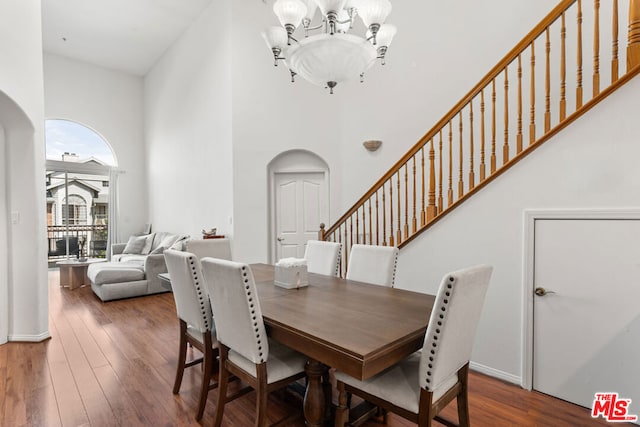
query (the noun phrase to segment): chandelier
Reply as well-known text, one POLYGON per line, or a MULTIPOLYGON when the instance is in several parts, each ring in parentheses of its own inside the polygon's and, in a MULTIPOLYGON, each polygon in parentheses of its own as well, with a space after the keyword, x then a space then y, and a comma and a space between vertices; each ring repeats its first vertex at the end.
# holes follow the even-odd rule
POLYGON ((331 94, 338 83, 358 78, 363 81, 365 72, 379 59, 383 66, 388 48, 397 30, 395 26, 384 23, 392 8, 390 0, 277 0, 272 9, 282 25, 270 27, 261 33, 273 55, 275 67, 282 60, 289 69, 293 83, 295 75, 300 75, 306 80, 316 85, 328 88, 331 94), (353 28, 358 15, 366 28, 365 37, 349 33, 353 28), (314 26, 314 17, 319 7, 322 16, 314 26), (295 35, 296 30, 302 26, 303 37, 295 35))

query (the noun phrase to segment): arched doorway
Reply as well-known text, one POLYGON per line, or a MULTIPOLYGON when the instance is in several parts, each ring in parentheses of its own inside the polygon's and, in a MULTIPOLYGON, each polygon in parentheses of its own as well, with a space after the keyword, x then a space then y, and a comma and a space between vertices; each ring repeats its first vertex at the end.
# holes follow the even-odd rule
MULTIPOLYGON (((112 170, 117 165, 116 156, 108 142, 98 133, 85 125, 70 120, 48 119, 45 123, 45 134, 47 167, 46 176, 48 261, 50 266, 54 266, 57 261, 71 257, 87 257, 102 258, 107 256, 109 217, 109 206, 117 187, 111 183, 113 175, 112 170)), ((111 226, 116 218, 111 218, 111 226)))
POLYGON ((29 117, 24 111, 12 98, 0 90, 0 345, 10 341, 38 341, 48 337, 46 271, 35 267, 44 256, 44 248, 34 242, 40 242, 41 223, 35 213, 40 205, 40 196, 35 194, 33 190, 38 187, 36 179, 41 176, 36 169, 38 154, 35 128, 29 117))
POLYGON ((292 257, 303 257, 307 240, 317 238, 320 223, 329 221, 329 168, 326 162, 318 155, 310 151, 297 149, 284 152, 275 157, 268 165, 270 200, 270 258, 273 263, 281 258, 292 257))

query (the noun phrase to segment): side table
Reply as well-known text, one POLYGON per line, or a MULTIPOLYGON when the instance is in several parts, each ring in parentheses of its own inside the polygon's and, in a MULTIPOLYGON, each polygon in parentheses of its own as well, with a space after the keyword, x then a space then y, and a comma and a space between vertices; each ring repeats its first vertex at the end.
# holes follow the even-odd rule
POLYGON ((56 263, 59 267, 60 271, 60 287, 67 287, 72 290, 84 285, 90 285, 90 282, 87 276, 87 270, 89 265, 94 263, 107 261, 105 259, 97 258, 90 258, 82 261, 73 259, 63 260, 56 263))

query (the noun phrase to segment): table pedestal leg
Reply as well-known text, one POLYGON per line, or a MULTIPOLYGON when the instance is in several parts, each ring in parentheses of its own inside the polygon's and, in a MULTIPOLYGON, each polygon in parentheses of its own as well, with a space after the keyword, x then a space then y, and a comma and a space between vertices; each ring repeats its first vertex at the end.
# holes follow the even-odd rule
POLYGON ((323 364, 313 359, 309 359, 306 364, 305 369, 307 376, 307 387, 304 399, 304 413, 306 421, 306 425, 310 427, 322 427, 325 414, 325 394, 323 389, 322 378, 327 369, 323 364))
POLYGON ((71 280, 71 267, 65 265, 61 265, 59 269, 60 273, 60 287, 66 287, 70 286, 71 280))

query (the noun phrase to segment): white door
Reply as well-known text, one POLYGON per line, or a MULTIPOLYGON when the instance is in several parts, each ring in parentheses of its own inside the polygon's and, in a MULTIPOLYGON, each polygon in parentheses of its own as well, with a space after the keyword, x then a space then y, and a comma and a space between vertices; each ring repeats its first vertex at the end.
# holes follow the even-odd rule
POLYGON ((325 174, 321 172, 312 173, 275 173, 274 180, 275 206, 274 212, 275 232, 275 250, 276 260, 289 257, 302 258, 304 254, 306 241, 317 238, 320 223, 328 219, 328 197, 327 184, 325 180, 325 174))
POLYGON ((553 292, 534 298, 533 388, 540 391, 591 409, 595 392, 617 392, 620 398, 633 399, 629 409, 630 414, 640 415, 640 220, 602 219, 571 220, 535 220, 534 286, 553 292))

